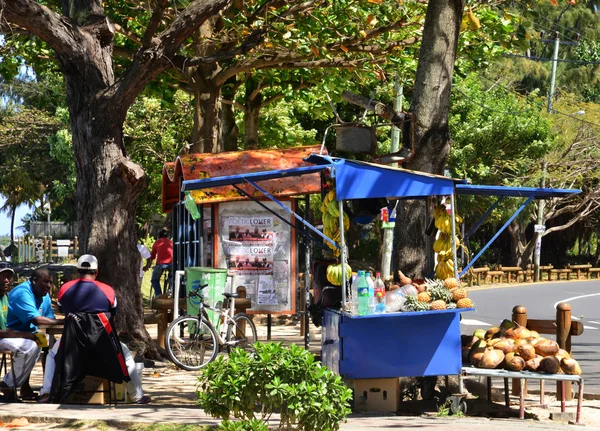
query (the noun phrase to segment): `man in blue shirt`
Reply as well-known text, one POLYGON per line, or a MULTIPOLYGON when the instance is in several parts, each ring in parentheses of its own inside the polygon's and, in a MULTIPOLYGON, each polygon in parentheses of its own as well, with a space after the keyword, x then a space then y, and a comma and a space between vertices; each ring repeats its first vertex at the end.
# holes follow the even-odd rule
POLYGON ((36 333, 38 329, 36 325, 45 324, 59 324, 64 322, 56 319, 52 307, 51 300, 49 295, 52 285, 53 277, 47 269, 42 268, 34 271, 30 279, 18 285, 8 294, 9 304, 7 325, 10 329, 32 333, 36 333))
MULTIPOLYGON (((38 329, 37 325, 44 324, 62 324, 63 320, 57 320, 54 314, 49 293, 51 289, 53 278, 51 274, 47 269, 41 268, 33 271, 31 278, 15 287, 8 295, 8 311, 7 324, 8 328, 12 330, 32 333, 36 333, 38 329)), ((21 397, 24 399, 36 399, 37 395, 32 390, 29 383, 29 375, 21 387, 21 397)))

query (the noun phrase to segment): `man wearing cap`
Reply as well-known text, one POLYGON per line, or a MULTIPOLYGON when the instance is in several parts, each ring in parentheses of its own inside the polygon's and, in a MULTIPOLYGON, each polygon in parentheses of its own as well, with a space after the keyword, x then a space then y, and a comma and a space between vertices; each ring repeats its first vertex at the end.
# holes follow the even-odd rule
POLYGON ((13 369, 5 375, 2 382, 0 382, 0 390, 6 395, 12 394, 13 388, 21 387, 22 396, 30 397, 33 392, 29 386, 25 384, 40 354, 35 335, 29 332, 14 331, 7 328, 8 302, 8 293, 14 272, 6 263, 2 262, 0 265, 0 350, 8 350, 14 353, 13 369))
POLYGON ((116 312, 117 300, 113 288, 96 280, 98 272, 98 261, 95 256, 88 254, 81 256, 77 263, 79 278, 65 283, 60 289, 58 295, 59 306, 65 314, 65 328, 62 339, 67 347, 61 349, 60 342, 56 343, 48 356, 39 402, 46 402, 51 398, 58 403, 70 394, 74 388, 74 382, 80 380, 86 375, 94 375, 107 378, 113 381, 125 381, 127 390, 133 401, 139 404, 146 404, 150 402, 150 397, 144 395, 139 374, 132 356, 127 346, 120 342, 112 323, 116 312))

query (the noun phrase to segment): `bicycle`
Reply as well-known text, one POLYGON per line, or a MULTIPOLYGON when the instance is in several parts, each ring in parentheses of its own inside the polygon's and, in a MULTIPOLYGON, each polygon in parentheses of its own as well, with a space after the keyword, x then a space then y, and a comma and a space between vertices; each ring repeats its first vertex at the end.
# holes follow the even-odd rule
POLYGON ((188 296, 192 298, 199 298, 199 313, 197 317, 186 315, 178 317, 169 326, 165 335, 165 346, 170 359, 179 367, 188 371, 195 371, 199 370, 215 359, 219 351, 225 346, 229 354, 232 349, 237 347, 252 351, 253 345, 257 340, 257 333, 255 325, 248 315, 244 313, 235 313, 235 299, 239 297, 237 293, 223 293, 225 299, 221 308, 212 307, 204 303, 201 290, 209 285, 208 284, 199 286, 198 290, 189 292, 188 296), (217 329, 208 317, 207 310, 211 310, 216 313, 217 329))

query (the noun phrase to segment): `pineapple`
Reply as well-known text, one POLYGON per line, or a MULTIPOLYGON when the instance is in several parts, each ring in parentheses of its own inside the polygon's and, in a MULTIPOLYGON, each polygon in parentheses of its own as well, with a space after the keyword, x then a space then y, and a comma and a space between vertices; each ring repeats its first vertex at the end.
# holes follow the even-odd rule
POLYGON ((439 286, 432 287, 428 289, 428 291, 431 296, 431 300, 434 301, 440 300, 445 302, 449 302, 452 301, 452 293, 442 286, 438 285, 439 286))
POLYGON ((447 308, 446 302, 442 300, 435 300, 437 301, 433 301, 430 305, 430 309, 433 310, 443 310, 447 308))
POLYGON ((464 298, 457 301, 457 308, 472 308, 475 306, 474 305, 473 301, 469 298, 464 298))
POLYGON ((463 288, 456 288, 452 290, 451 289, 452 296, 452 300, 456 302, 467 297, 467 290, 463 288))
POLYGON ((420 293, 417 295, 417 300, 420 302, 427 303, 431 302, 432 298, 429 292, 425 291, 420 293))
POLYGON ((429 304, 424 302, 419 302, 417 296, 415 295, 408 295, 407 297, 406 295, 406 300, 404 305, 405 311, 424 311, 429 310, 429 304))
POLYGON ((446 278, 444 281, 444 287, 450 290, 461 287, 460 286, 460 282, 455 278, 451 277, 452 278, 446 278))
POLYGON ((430 305, 429 303, 419 302, 417 304, 416 311, 422 312, 423 311, 427 311, 430 309, 430 305))

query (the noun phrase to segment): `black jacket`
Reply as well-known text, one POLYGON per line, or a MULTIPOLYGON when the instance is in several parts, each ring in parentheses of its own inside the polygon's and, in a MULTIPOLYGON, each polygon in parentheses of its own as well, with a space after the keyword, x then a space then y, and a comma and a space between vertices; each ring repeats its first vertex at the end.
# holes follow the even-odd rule
POLYGON ((59 348, 55 358, 56 367, 53 379, 50 400, 56 403, 64 401, 73 391, 78 383, 87 375, 104 378, 117 383, 130 380, 119 340, 114 327, 113 315, 107 311, 100 313, 70 313, 66 318, 59 348))

